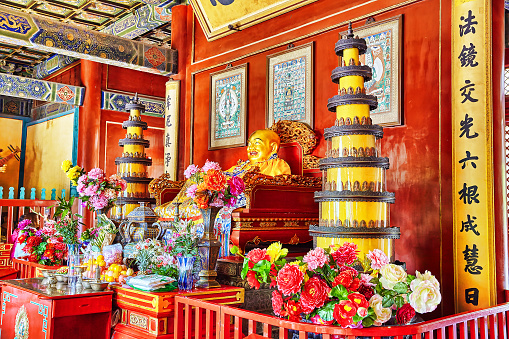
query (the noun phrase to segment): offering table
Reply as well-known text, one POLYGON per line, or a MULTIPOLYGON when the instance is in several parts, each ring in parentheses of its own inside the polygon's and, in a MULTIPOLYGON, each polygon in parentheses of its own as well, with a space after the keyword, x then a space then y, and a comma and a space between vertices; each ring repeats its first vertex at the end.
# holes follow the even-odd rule
POLYGON ((79 338, 85 339, 110 338, 110 333, 112 298, 112 291, 72 290, 68 288, 64 290, 49 289, 46 285, 42 284, 43 278, 31 278, 27 279, 9 280, 2 281, 2 311, 0 323, 2 339, 23 338, 70 338, 79 334, 79 338))
POLYGON ((148 292, 137 290, 127 286, 115 285, 111 287, 114 291, 114 300, 115 306, 119 308, 121 313, 120 322, 114 327, 113 339, 144 339, 148 338, 167 339, 173 338, 174 318, 174 303, 175 296, 188 296, 221 304, 234 306, 243 304, 244 300, 244 288, 228 286, 222 286, 218 288, 204 289, 194 289, 189 292, 176 290, 171 292, 148 292))

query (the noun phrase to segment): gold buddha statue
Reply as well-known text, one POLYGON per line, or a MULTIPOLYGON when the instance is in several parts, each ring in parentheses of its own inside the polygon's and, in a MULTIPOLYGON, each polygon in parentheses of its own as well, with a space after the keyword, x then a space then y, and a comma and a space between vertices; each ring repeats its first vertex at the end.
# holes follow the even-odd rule
MULTIPOLYGON (((255 168, 258 167, 261 174, 272 176, 284 174, 291 174, 290 168, 287 162, 277 157, 280 144, 280 139, 276 132, 266 129, 253 132, 248 139, 247 153, 248 161, 239 161, 237 165, 225 171, 225 175, 242 177, 246 173, 255 168)), ((156 214, 163 218, 175 218, 177 202, 179 204, 179 214, 192 219, 197 220, 202 219, 199 210, 193 206, 191 198, 187 197, 186 191, 190 184, 189 180, 184 185, 173 201, 164 204, 155 208, 156 214)), ((240 207, 238 203, 236 207, 240 207)))

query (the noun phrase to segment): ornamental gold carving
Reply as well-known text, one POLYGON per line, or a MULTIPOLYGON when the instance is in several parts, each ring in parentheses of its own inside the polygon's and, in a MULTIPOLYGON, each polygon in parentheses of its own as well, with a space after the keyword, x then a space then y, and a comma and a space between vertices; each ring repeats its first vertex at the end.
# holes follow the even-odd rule
POLYGON ((300 240, 298 236, 295 233, 294 236, 290 239, 289 243, 290 245, 294 245, 299 244, 300 240))
POLYGON ((285 221, 284 225, 282 226, 285 227, 297 227, 299 226, 299 222, 297 221, 285 221))
POLYGON ((159 177, 152 180, 149 184, 148 189, 149 193, 157 199, 157 206, 162 203, 159 201, 161 193, 166 189, 181 189, 185 182, 186 181, 177 181, 171 180, 171 176, 169 173, 165 173, 159 177))
POLYGON ((303 154, 306 155, 310 154, 315 148, 317 144, 317 137, 313 130, 303 123, 294 121, 284 120, 280 120, 271 126, 269 129, 277 133, 280 137, 282 143, 294 142, 298 142, 301 146, 303 150, 303 154))
POLYGON ((148 318, 132 313, 130 313, 129 322, 130 325, 138 327, 145 329, 148 329, 148 318))
POLYGON ((275 222, 260 222, 260 227, 272 227, 276 226, 277 223, 275 222))

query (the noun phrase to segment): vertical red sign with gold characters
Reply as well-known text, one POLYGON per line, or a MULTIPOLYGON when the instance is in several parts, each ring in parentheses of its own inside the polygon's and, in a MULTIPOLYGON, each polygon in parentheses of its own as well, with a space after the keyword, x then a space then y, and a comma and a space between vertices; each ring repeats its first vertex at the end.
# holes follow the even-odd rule
POLYGON ((452 85, 451 90, 452 104, 453 152, 453 194, 454 224, 455 302, 457 312, 461 312, 491 306, 496 303, 495 263, 493 200, 492 102, 491 57, 491 0, 452 0, 452 85))

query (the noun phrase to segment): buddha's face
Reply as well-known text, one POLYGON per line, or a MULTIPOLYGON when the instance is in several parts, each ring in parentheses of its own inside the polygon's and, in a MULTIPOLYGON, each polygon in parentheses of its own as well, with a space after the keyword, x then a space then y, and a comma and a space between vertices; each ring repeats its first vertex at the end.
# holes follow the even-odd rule
POLYGON ((262 130, 258 130, 251 135, 248 141, 247 152, 248 157, 249 161, 253 164, 265 161, 274 153, 276 153, 279 145, 272 135, 273 131, 262 130))

